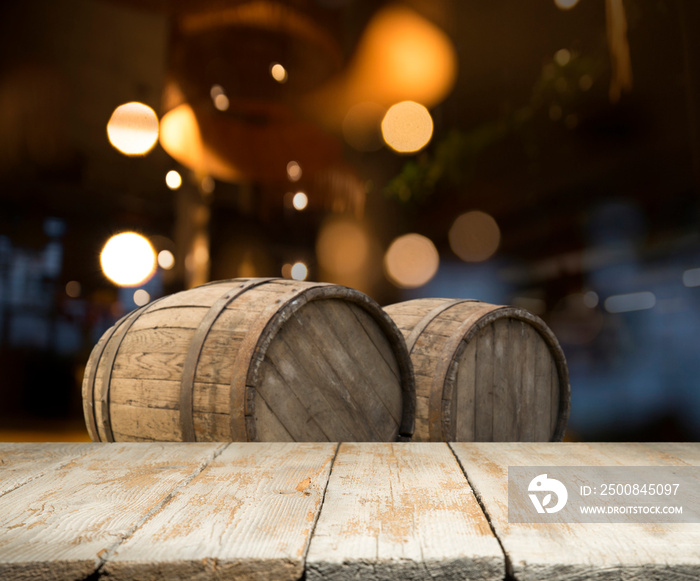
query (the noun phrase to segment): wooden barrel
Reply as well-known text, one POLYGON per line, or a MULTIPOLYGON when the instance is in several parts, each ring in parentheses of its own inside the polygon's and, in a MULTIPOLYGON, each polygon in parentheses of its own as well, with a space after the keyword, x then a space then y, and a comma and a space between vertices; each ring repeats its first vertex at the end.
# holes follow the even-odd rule
POLYGON ((384 307, 404 334, 413 364, 416 380, 416 426, 413 441, 557 441, 562 439, 568 418, 570 405, 570 388, 565 358, 557 339, 541 319, 520 308, 493 305, 474 300, 432 299, 417 299, 384 307))
POLYGON ((410 361, 401 332, 376 302, 360 292, 336 285, 279 279, 237 279, 212 283, 162 298, 130 313, 107 331, 94 348, 88 362, 83 383, 83 407, 89 433, 94 441, 391 441, 410 438, 414 422, 415 385, 410 361))

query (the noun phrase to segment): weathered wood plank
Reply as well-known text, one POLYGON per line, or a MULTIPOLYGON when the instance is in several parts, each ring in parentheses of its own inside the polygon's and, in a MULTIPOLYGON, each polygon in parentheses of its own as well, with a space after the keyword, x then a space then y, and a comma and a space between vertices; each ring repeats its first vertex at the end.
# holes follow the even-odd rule
POLYGON ((508 523, 508 466, 611 466, 682 465, 698 461, 698 446, 674 448, 672 454, 667 453, 664 444, 655 448, 641 444, 525 443, 508 444, 484 443, 453 443, 452 447, 460 461, 507 555, 509 572, 517 581, 538 580, 596 581, 625 579, 686 580, 700 577, 700 526, 696 524, 553 523, 545 524, 508 523))
POLYGON ((305 554, 320 507, 337 443, 301 443, 286 444, 246 443, 231 445, 184 488, 172 501, 145 523, 109 557, 102 570, 112 580, 135 580, 144 581, 159 579, 183 580, 216 578, 298 580, 303 574, 305 554))
POLYGON ((521 381, 522 389, 521 393, 520 424, 517 440, 527 442, 535 440, 537 431, 536 416, 536 358, 535 354, 539 340, 537 331, 532 327, 521 322, 522 343, 521 348, 521 381))
POLYGON ((84 455, 95 448, 93 444, 77 443, 0 443, 0 496, 5 494, 45 474, 58 469, 75 459, 84 455))
POLYGON ((493 441, 493 424, 495 380, 494 373, 495 362, 494 351, 494 331, 492 326, 487 326, 479 331, 473 340, 477 343, 475 360, 476 370, 475 421, 475 437, 477 441, 493 441))
POLYGON ((476 367, 476 355, 477 341, 470 341, 465 347, 461 355, 458 365, 454 392, 452 397, 456 399, 452 405, 454 416, 451 420, 452 438, 456 441, 475 441, 475 421, 476 367))
POLYGON ((0 579, 7 581, 18 579, 82 579, 95 572, 109 554, 153 513, 157 512, 175 491, 203 468, 224 446, 211 444, 120 444, 90 445, 89 453, 0 497, 0 579))
POLYGON ((334 463, 323 506, 308 553, 306 579, 442 579, 502 579, 504 575, 503 555, 453 455, 445 444, 435 443, 343 443, 334 463))

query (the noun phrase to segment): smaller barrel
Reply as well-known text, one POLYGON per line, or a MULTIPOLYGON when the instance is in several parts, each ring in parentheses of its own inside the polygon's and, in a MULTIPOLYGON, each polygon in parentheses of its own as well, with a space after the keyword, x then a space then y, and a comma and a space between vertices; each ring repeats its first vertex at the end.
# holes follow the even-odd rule
POLYGON ((413 431, 415 388, 409 355, 399 329, 377 303, 359 291, 337 285, 289 280, 253 278, 219 281, 164 297, 128 314, 105 333, 94 348, 87 364, 83 385, 83 407, 89 433, 94 441, 392 441, 410 438, 413 431))
POLYGON ((494 305, 474 300, 437 298, 412 300, 384 307, 403 334, 413 363, 416 381, 416 423, 413 441, 558 441, 563 438, 570 407, 570 390, 567 366, 563 352, 555 336, 541 319, 521 308, 494 305))

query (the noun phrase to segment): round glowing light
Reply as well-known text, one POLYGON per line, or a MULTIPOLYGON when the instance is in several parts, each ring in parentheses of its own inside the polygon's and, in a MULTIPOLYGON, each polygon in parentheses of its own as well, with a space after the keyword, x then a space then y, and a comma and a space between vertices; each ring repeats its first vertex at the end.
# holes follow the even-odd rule
POLYGON ((171 170, 167 172, 165 179, 166 184, 169 189, 174 190, 178 189, 182 184, 182 178, 178 171, 171 170))
POLYGON ((295 280, 302 281, 306 279, 308 275, 308 269, 306 265, 302 262, 297 262, 292 265, 290 273, 291 274, 291 278, 295 280))
POLYGON ((154 110, 145 104, 137 102, 130 102, 117 107, 112 114, 107 125, 107 133, 110 143, 121 152, 127 155, 144 155, 152 149, 158 139, 159 127, 158 119, 154 110))
POLYGON ((382 135, 387 145, 398 152, 409 153, 418 151, 427 145, 433 134, 433 122, 429 111, 421 104, 411 101, 404 101, 391 106, 383 118, 381 125, 382 135))
POLYGON ((151 299, 150 294, 146 290, 142 289, 137 289, 133 295, 133 299, 134 303, 138 306, 142 306, 147 304, 151 299))
POLYGON ((459 216, 451 226, 448 236, 450 245, 455 254, 465 261, 470 262, 479 262, 489 259, 496 251, 500 243, 500 230, 495 220, 490 215, 480 211, 471 211, 459 216))
POLYGON ((279 63, 273 63, 270 68, 270 73, 274 80, 281 84, 286 82, 288 79, 288 74, 284 66, 279 63))
POLYGON ((66 295, 72 298, 78 298, 81 294, 82 289, 80 283, 76 281, 70 281, 66 284, 65 289, 66 295))
POLYGON ((175 263, 175 259, 173 253, 168 250, 163 250, 158 253, 157 260, 158 264, 162 269, 167 270, 172 269, 175 263))
POLYGON ((292 265, 288 263, 286 263, 282 266, 281 271, 281 273, 283 277, 288 279, 292 278, 292 265))
POLYGON ((287 175, 290 181, 295 182, 301 178, 302 174, 302 169, 298 162, 294 161, 290 161, 287 165, 287 175))
POLYGON ((567 10, 572 8, 577 4, 579 0, 554 0, 555 5, 559 8, 563 10, 567 10))
POLYGON ((100 256, 101 267, 105 276, 119 286, 137 286, 148 280, 155 271, 156 257, 154 249, 146 238, 133 232, 126 232, 114 236, 108 240, 103 249, 100 256))
POLYGON ((292 202, 293 206, 296 210, 301 211, 305 209, 308 205, 308 196, 303 192, 297 192, 294 196, 292 202))
POLYGON ((211 88, 210 91, 210 95, 213 101, 214 100, 215 100, 217 96, 224 94, 225 94, 225 92, 222 86, 218 84, 214 84, 211 88))
POLYGON ((437 250, 431 240, 419 234, 413 233, 404 235, 394 240, 385 254, 384 263, 386 273, 391 281, 397 286, 404 288, 414 288, 422 286, 432 279, 436 273, 439 265, 439 256, 437 250))
POLYGON ((230 103, 229 98, 224 94, 223 93, 216 95, 213 100, 215 108, 220 111, 224 111, 228 110, 230 103))
POLYGON ((571 54, 569 50, 564 48, 557 51, 554 56, 554 59, 557 64, 562 67, 566 66, 570 62, 571 54))
POLYGON ((366 231, 358 222, 349 218, 332 217, 325 222, 321 227, 316 244, 316 250, 319 263, 322 268, 335 275, 350 275, 363 269, 366 265, 369 255, 370 245, 366 231))

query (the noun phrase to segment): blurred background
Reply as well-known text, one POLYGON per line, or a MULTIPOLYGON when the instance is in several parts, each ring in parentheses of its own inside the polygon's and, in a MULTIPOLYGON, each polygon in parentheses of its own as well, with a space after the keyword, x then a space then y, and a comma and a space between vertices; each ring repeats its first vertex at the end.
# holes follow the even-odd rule
POLYGON ((28 0, 0 5, 0 441, 89 440, 82 419, 80 387, 86 361, 97 340, 121 315, 160 296, 218 279, 259 276, 329 281, 357 288, 383 304, 421 297, 462 297, 523 307, 543 318, 559 338, 571 371, 572 410, 567 438, 585 440, 697 440, 700 436, 700 41, 700 3, 692 0, 413 0, 28 0))

